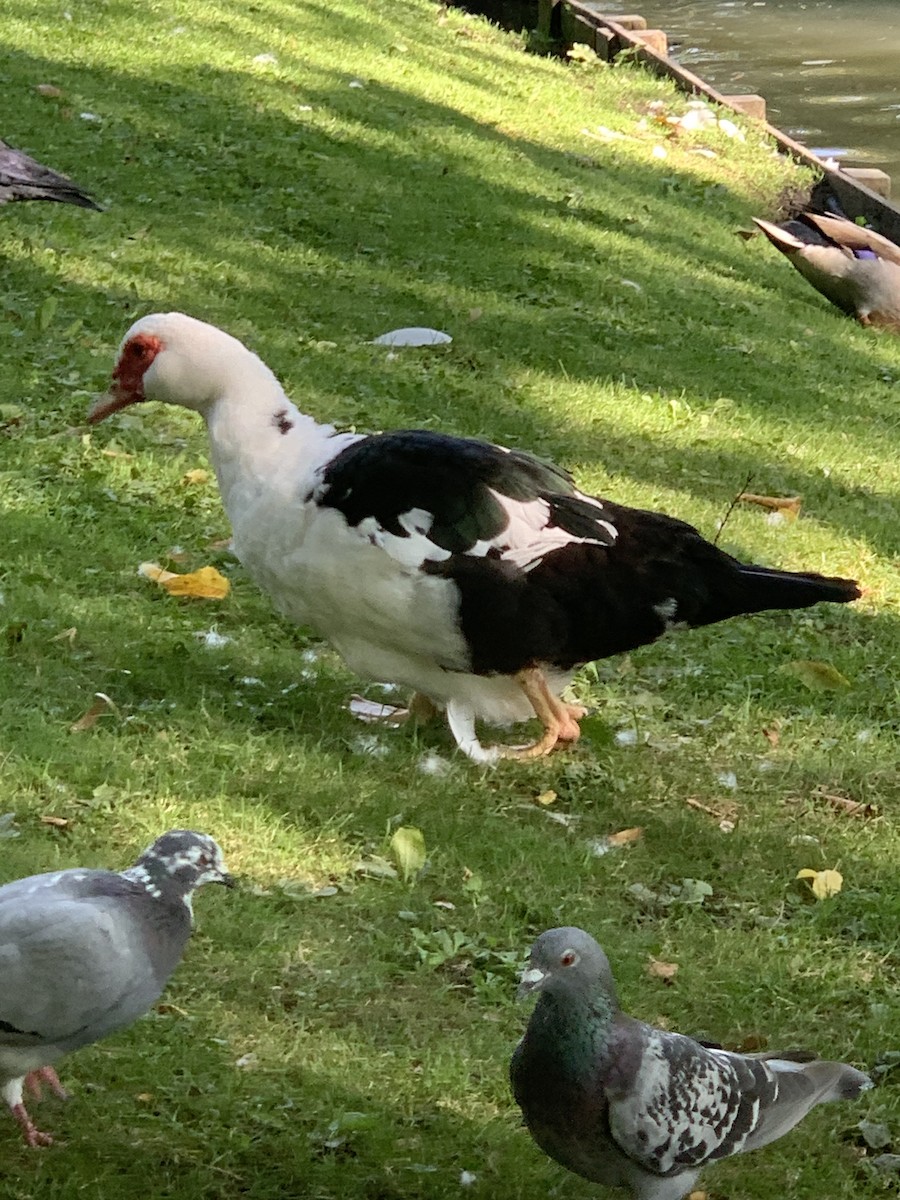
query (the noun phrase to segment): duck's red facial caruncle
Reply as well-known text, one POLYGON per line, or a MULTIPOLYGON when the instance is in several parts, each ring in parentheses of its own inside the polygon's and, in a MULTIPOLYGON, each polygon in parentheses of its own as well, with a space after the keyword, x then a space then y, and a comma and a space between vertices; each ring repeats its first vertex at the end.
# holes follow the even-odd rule
POLYGON ((154 334, 139 333, 128 339, 123 346, 112 375, 112 381, 109 391, 98 399, 88 412, 88 423, 98 423, 113 413, 144 400, 144 376, 163 347, 162 339, 154 334))

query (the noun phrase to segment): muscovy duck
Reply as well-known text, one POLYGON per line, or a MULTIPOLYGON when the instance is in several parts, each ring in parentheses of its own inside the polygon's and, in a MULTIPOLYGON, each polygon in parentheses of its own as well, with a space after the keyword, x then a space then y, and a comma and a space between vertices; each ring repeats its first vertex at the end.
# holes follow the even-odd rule
POLYGON ((0 140, 0 204, 17 201, 34 200, 56 201, 101 211, 100 206, 82 189, 69 178, 41 164, 25 153, 0 140))
POLYGON ((888 327, 894 332, 900 332, 900 246, 872 229, 858 225, 844 216, 821 214, 806 210, 795 218, 778 224, 755 218, 755 222, 772 244, 784 254, 799 273, 817 290, 842 311, 863 324, 888 327))
POLYGON ((861 595, 854 581, 742 565, 680 520, 615 504, 580 493, 567 473, 517 450, 419 429, 369 435, 339 431, 297 411, 268 367, 240 342, 218 328, 177 312, 147 316, 131 326, 121 343, 109 393, 92 405, 91 423, 136 403, 157 399, 199 412, 206 421, 213 464, 239 560, 285 616, 315 628, 360 676, 409 686, 445 712, 457 745, 475 761, 537 757, 578 736, 584 710, 559 698, 579 665, 652 642, 675 625, 700 626, 752 611, 806 607, 820 601, 849 602, 861 595), (536 716, 544 734, 530 746, 482 746, 475 733, 476 717, 502 726, 536 716))

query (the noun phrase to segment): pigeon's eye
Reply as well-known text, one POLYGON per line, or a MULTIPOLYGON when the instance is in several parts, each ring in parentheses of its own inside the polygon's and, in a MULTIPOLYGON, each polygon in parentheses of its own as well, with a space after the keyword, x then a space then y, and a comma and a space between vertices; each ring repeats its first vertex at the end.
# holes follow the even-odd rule
POLYGON ((211 865, 212 859, 209 854, 204 852, 200 854, 197 861, 199 866, 203 867, 207 867, 211 865))
POLYGON ((569 967, 574 965, 578 960, 578 955, 574 950, 568 949, 560 956, 560 964, 564 967, 569 967))

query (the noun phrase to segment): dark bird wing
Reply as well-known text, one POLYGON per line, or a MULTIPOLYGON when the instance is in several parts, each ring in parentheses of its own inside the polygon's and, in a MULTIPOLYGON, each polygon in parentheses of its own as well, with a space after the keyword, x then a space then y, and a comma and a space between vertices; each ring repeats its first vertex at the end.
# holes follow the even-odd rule
POLYGON ((568 473, 528 455, 483 442, 412 429, 369 437, 353 443, 323 468, 314 497, 322 506, 341 510, 347 522, 406 566, 445 561, 453 555, 496 558, 527 571, 559 545, 588 542, 608 547, 616 537, 604 502, 578 493, 568 473))
POLYGON ((81 188, 67 177, 41 164, 23 152, 0 140, 0 204, 14 201, 33 200, 57 201, 100 211, 100 206, 81 188))

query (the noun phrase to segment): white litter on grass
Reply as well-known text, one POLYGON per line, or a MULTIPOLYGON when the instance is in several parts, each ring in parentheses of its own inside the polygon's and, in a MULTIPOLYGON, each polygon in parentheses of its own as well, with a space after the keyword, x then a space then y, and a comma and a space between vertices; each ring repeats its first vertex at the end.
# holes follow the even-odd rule
POLYGON ((638 283, 629 279, 624 278, 620 280, 621 284, 630 288, 639 293, 643 291, 642 286, 638 283))
POLYGON ((204 631, 196 631, 193 636, 202 642, 207 649, 220 649, 233 640, 229 637, 221 634, 214 628, 204 631))
POLYGON ((452 342, 452 337, 444 332, 426 327, 404 327, 387 332, 373 339, 371 344, 395 347, 416 347, 445 345, 452 342))
POLYGON ((317 663, 322 653, 322 649, 306 648, 300 655, 301 661, 310 664, 317 663))
POLYGON ((459 1181, 461 1186, 466 1187, 472 1186, 477 1180, 477 1175, 473 1172, 466 1170, 461 1170, 459 1181))
POLYGON ((243 1055, 236 1060, 234 1065, 239 1069, 245 1069, 250 1068, 256 1065, 258 1061, 257 1055, 252 1052, 243 1055))
POLYGON ((82 120, 89 122, 101 122, 101 117, 94 113, 85 111, 80 113, 79 115, 82 120))
POLYGON ((440 755, 434 752, 431 752, 423 756, 417 763, 417 769, 423 774, 435 777, 442 777, 448 774, 451 769, 451 763, 440 755))
POLYGON ((358 79, 354 79, 349 82, 348 87, 358 89, 366 87, 365 86, 364 82, 358 79))
POLYGON ((667 159, 668 153, 664 147, 659 144, 652 149, 652 157, 659 159, 667 159))
POLYGON ((381 722, 390 728, 396 728, 401 724, 404 713, 400 707, 368 700, 355 694, 350 700, 347 709, 354 718, 365 723, 381 722))
POLYGON ((602 125, 599 125, 593 129, 584 128, 580 131, 582 135, 601 141, 620 140, 633 140, 623 133, 608 128, 602 125))
POLYGON ((270 53, 263 53, 255 56, 252 60, 253 63, 259 65, 277 65, 278 61, 277 57, 270 53))
POLYGON ((786 524, 786 519, 784 513, 776 510, 768 513, 765 519, 767 525, 774 526, 780 526, 786 524))
POLYGON ((736 790, 738 786, 737 778, 735 773, 730 771, 717 773, 716 779, 720 786, 732 791, 736 790))
POLYGON ((617 731, 614 736, 616 744, 623 746, 637 745, 638 740, 638 734, 636 730, 629 728, 617 731))
POLYGON ((363 734, 356 737, 351 744, 351 749, 356 753, 377 758, 385 757, 389 752, 389 748, 384 744, 373 734, 363 734))

